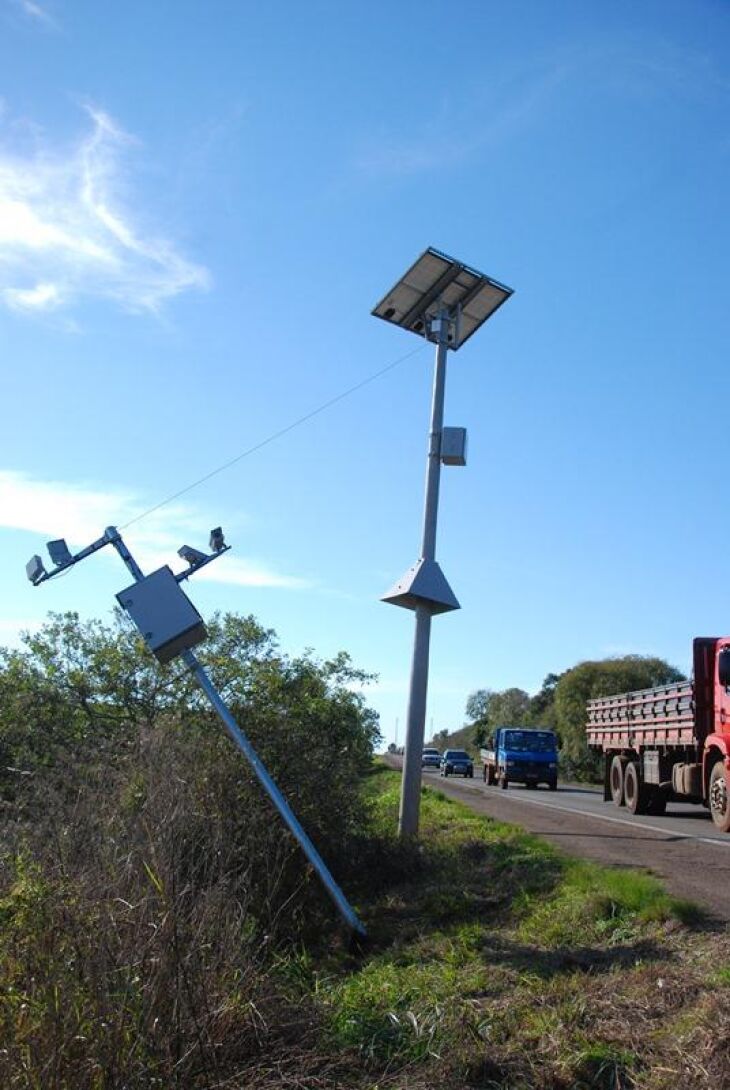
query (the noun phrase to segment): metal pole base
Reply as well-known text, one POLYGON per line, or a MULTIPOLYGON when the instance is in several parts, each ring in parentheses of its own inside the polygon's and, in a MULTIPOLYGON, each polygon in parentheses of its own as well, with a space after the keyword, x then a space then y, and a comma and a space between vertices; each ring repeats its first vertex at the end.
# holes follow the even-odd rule
POLYGON ((422 754, 424 738, 428 679, 431 620, 430 610, 425 606, 417 606, 416 611, 415 633, 404 758, 399 819, 399 834, 401 838, 415 837, 418 833, 422 768, 422 754))

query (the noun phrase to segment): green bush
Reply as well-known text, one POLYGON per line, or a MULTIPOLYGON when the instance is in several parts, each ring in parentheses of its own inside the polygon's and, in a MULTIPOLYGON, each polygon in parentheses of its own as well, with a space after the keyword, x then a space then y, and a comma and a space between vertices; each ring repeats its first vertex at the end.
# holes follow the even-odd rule
MULTIPOLYGON (((268 1009, 289 1002, 274 986, 267 970, 275 949, 336 932, 331 904, 246 763, 189 675, 176 666, 160 670, 120 616, 110 625, 57 615, 19 651, 4 654, 0 663, 3 820, 0 836, 0 1057, 0 1085, 71 1088, 209 1086, 259 1048, 268 1009)), ((225 615, 210 625, 210 639, 201 655, 237 717, 338 880, 345 885, 357 870, 356 848, 362 840, 367 808, 356 785, 370 763, 378 722, 354 687, 367 680, 343 654, 331 661, 283 656, 273 635, 252 618, 225 615)))

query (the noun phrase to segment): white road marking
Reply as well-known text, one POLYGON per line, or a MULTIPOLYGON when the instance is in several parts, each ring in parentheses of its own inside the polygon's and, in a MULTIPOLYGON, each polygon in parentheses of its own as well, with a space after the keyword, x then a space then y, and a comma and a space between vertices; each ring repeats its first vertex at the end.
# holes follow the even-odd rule
MULTIPOLYGON (((502 800, 539 806, 551 810, 555 810, 601 821, 628 826, 634 829, 645 829, 658 832, 667 837, 687 839, 723 848, 730 848, 730 835, 724 840, 691 834, 651 825, 639 820, 629 820, 569 807, 549 802, 543 802, 533 798, 512 795, 501 791, 498 798, 502 800)), ((489 795, 475 785, 467 789, 489 800, 489 795)))

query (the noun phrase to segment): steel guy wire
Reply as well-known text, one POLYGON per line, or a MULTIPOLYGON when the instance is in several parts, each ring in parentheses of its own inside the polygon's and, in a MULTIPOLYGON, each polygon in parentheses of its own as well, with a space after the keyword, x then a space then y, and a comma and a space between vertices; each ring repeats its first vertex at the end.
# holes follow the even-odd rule
POLYGON ((228 460, 197 479, 126 522, 118 529, 123 530, 137 523, 241 461, 245 458, 299 427, 334 405, 355 393, 420 352, 424 350, 425 344, 418 347, 399 357, 374 373, 321 404, 317 407, 228 460))

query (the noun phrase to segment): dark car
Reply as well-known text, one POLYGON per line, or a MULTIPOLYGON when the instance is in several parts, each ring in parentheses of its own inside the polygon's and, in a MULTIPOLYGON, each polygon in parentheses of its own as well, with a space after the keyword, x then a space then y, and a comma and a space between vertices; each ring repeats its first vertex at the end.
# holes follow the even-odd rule
POLYGON ((452 774, 460 774, 467 778, 473 778, 473 761, 464 750, 452 750, 450 749, 445 751, 441 760, 440 769, 441 776, 448 776, 452 774))
POLYGON ((424 748, 422 754, 422 768, 440 768, 441 760, 441 753, 437 749, 431 748, 424 748))

